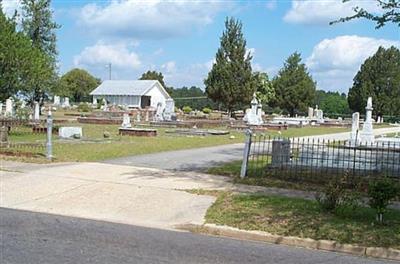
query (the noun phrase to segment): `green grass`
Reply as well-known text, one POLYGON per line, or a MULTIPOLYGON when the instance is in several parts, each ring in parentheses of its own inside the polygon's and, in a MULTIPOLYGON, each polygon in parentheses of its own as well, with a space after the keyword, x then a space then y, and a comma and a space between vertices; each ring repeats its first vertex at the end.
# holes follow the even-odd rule
MULTIPOLYGON (((137 155, 165 151, 204 147, 244 142, 244 132, 232 131, 230 135, 201 137, 199 136, 178 136, 164 132, 168 129, 162 128, 157 128, 158 133, 158 137, 142 137, 118 136, 118 129, 119 125, 104 125, 82 124, 74 122, 58 125, 61 126, 78 126, 83 127, 84 140, 74 141, 59 140, 57 136, 53 136, 54 144, 53 150, 56 161, 95 161, 115 158, 133 155, 137 155), (109 132, 111 136, 109 139, 104 139, 103 135, 105 131, 109 132), (230 140, 231 135, 236 137, 230 140)), ((40 143, 44 143, 46 139, 46 134, 30 134, 31 128, 27 127, 18 127, 11 133, 9 138, 11 142, 40 143)), ((345 131, 345 129, 310 127, 305 128, 291 128, 282 132, 282 135, 287 137, 333 133, 345 131)), ((33 162, 45 162, 43 150, 40 156, 28 159, 33 162)), ((278 135, 276 131, 266 133, 273 135, 278 135)), ((56 113, 61 117, 63 112, 56 113)))
MULTIPOLYGON (((217 175, 227 176, 233 178, 233 182, 239 184, 256 185, 254 186, 273 187, 278 188, 293 189, 310 191, 314 191, 322 189, 320 185, 303 182, 291 182, 270 177, 266 175, 262 175, 251 177, 240 178, 240 174, 242 162, 241 160, 233 161, 232 162, 224 163, 218 166, 208 168, 206 172, 210 174, 217 175)), ((256 172, 261 173, 263 169, 268 161, 264 160, 263 162, 252 161, 250 158, 248 166, 249 170, 253 170, 256 172)), ((252 173, 253 176, 256 173, 252 173)))
POLYGON ((206 216, 206 222, 222 225, 226 225, 246 230, 258 230, 286 236, 296 236, 306 238, 333 240, 343 243, 357 244, 364 246, 368 246, 391 247, 400 249, 400 211, 390 210, 384 215, 385 224, 378 224, 374 221, 375 217, 375 213, 372 209, 364 207, 357 208, 356 210, 341 210, 340 214, 333 214, 322 211, 316 202, 308 200, 275 196, 253 195, 236 195, 228 193, 222 193, 208 210, 206 216))

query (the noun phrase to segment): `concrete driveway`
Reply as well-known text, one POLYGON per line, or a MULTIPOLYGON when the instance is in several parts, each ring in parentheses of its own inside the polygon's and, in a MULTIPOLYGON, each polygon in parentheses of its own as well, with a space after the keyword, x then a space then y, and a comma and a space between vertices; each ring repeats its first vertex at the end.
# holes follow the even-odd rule
POLYGON ((210 178, 199 176, 185 177, 164 171, 116 165, 93 163, 70 163, 46 165, 33 165, 9 162, 2 162, 0 173, 1 186, 0 206, 4 208, 16 209, 53 214, 100 220, 151 227, 165 228, 169 229, 176 225, 192 222, 197 223, 203 223, 204 216, 207 209, 214 201, 215 197, 194 195, 182 190, 197 188, 220 188, 229 182, 223 178, 210 178))

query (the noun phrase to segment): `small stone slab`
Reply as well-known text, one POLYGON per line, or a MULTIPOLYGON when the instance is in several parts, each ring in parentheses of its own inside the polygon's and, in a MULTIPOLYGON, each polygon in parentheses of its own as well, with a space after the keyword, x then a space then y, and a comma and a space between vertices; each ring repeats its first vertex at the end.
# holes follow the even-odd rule
POLYGON ((157 130, 153 129, 139 128, 119 128, 119 135, 138 136, 152 137, 157 136, 157 130))
POLYGON ((75 135, 79 135, 79 138, 82 138, 83 133, 82 132, 82 127, 60 127, 59 129, 59 133, 58 133, 60 138, 74 138, 75 135))

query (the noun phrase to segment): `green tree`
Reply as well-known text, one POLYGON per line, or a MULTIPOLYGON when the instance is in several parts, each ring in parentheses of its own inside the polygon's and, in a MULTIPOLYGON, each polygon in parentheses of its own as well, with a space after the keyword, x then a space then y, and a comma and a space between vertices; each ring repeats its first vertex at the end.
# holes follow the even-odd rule
POLYGON ((306 112, 307 108, 313 104, 315 96, 316 85, 309 73, 304 63, 301 63, 301 56, 299 53, 295 52, 285 61, 284 66, 279 72, 277 76, 273 79, 272 84, 275 90, 276 97, 275 98, 275 105, 289 112, 291 116, 298 112, 306 112))
POLYGON ((219 48, 216 54, 216 61, 204 82, 205 84, 207 96, 217 103, 220 103, 230 112, 236 108, 249 103, 255 90, 254 80, 251 65, 252 56, 246 50, 246 41, 242 32, 242 23, 234 18, 227 18, 225 22, 225 30, 222 35, 219 48))
POLYGON ((208 108, 217 109, 218 105, 214 103, 211 99, 207 98, 206 94, 202 89, 198 87, 193 86, 189 88, 188 87, 176 88, 177 89, 171 88, 170 94, 175 102, 175 106, 179 108, 183 108, 185 106, 189 106, 193 109, 200 110, 204 108, 208 108))
POLYGON ((337 92, 326 92, 322 90, 317 90, 316 93, 315 105, 318 105, 320 109, 322 109, 326 115, 347 115, 351 113, 350 110, 348 103, 346 94, 343 93, 341 94, 337 92))
POLYGON ((55 30, 60 27, 53 20, 53 12, 51 9, 51 0, 22 0, 22 30, 25 34, 31 40, 32 46, 42 52, 41 60, 36 62, 46 65, 46 69, 37 69, 32 75, 30 81, 30 86, 26 86, 22 92, 30 98, 31 103, 36 100, 42 105, 47 95, 55 86, 57 79, 56 58, 57 60, 56 37, 55 30))
POLYGON ((266 104, 270 102, 274 99, 275 99, 275 91, 273 87, 271 82, 269 80, 267 73, 261 72, 255 72, 254 75, 254 79, 256 83, 255 85, 256 87, 256 92, 258 100, 263 104, 266 104))
MULTIPOLYGON (((378 29, 384 26, 389 22, 396 24, 400 26, 400 0, 375 0, 378 7, 380 7, 382 12, 379 12, 379 14, 373 13, 358 6, 353 9, 354 15, 348 17, 342 18, 336 21, 330 22, 330 24, 341 22, 346 22, 355 19, 364 18, 376 22, 376 28, 378 29)), ((348 2, 351 0, 343 0, 342 3, 348 2)))
POLYGON ((374 113, 377 116, 387 115, 396 116, 400 116, 400 50, 393 46, 387 49, 380 47, 374 55, 366 59, 360 68, 353 80, 353 85, 349 91, 348 98, 349 106, 353 111, 364 112, 368 97, 373 97, 374 113))
POLYGON ((89 73, 85 70, 76 68, 76 69, 71 70, 63 75, 60 80, 58 93, 59 95, 71 97, 74 102, 78 102, 87 101, 90 96, 90 92, 94 90, 101 83, 100 79, 94 77, 89 73))
POLYGON ((0 100, 2 101, 22 91, 27 91, 26 87, 31 87, 36 81, 40 81, 39 76, 46 76, 49 72, 49 68, 48 61, 45 54, 35 47, 32 47, 30 39, 21 32, 17 32, 16 27, 15 17, 11 19, 7 19, 0 6, 0 91, 0 100))
POLYGON ((142 76, 138 79, 141 80, 158 80, 165 89, 166 87, 164 80, 164 77, 162 73, 160 72, 154 71, 150 71, 150 70, 142 74, 142 76))

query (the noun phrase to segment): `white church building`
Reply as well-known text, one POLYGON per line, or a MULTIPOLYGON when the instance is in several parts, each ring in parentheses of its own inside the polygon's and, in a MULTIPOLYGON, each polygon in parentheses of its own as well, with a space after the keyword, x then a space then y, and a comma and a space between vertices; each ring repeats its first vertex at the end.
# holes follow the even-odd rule
POLYGON ((89 94, 93 96, 93 99, 99 102, 103 99, 107 100, 107 104, 121 105, 125 105, 130 108, 138 108, 143 109, 147 107, 152 107, 157 108, 158 103, 161 103, 161 108, 164 109, 166 105, 166 100, 171 98, 167 91, 165 89, 158 80, 105 80, 104 82, 89 94))

